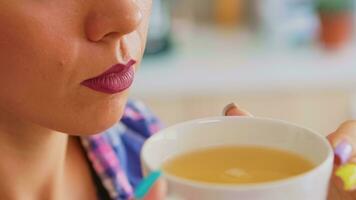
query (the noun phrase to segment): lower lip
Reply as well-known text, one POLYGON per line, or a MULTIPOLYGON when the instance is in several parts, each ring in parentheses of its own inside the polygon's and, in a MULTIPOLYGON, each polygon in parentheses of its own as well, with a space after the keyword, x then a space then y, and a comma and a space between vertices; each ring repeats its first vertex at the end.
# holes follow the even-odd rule
POLYGON ((122 92, 127 89, 132 85, 134 78, 134 70, 132 66, 120 72, 112 73, 108 74, 95 78, 84 81, 82 84, 83 85, 99 92, 110 94, 113 94, 122 92))

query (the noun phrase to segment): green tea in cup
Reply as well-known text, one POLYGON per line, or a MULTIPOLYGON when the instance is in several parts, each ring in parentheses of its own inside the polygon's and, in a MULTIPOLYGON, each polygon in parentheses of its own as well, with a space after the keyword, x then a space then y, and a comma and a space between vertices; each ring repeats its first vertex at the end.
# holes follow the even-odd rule
POLYGON ((221 146, 219 147, 209 148, 193 151, 179 155, 167 160, 163 166, 163 170, 167 173, 183 178, 197 181, 213 183, 230 184, 239 184, 258 183, 278 180, 283 179, 301 174, 314 168, 314 164, 305 158, 295 153, 283 150, 279 150, 275 148, 270 148, 259 146, 221 146))

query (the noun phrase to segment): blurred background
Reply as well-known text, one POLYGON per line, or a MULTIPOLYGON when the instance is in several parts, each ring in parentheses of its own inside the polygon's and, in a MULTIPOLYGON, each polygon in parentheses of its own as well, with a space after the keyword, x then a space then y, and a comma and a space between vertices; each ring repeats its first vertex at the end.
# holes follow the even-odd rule
POLYGON ((132 92, 132 97, 143 100, 162 120, 165 126, 196 118, 220 115, 224 105, 234 101, 257 116, 277 118, 294 122, 327 134, 333 131, 344 120, 356 118, 356 4, 354 0, 153 0, 153 8, 146 52, 132 92))

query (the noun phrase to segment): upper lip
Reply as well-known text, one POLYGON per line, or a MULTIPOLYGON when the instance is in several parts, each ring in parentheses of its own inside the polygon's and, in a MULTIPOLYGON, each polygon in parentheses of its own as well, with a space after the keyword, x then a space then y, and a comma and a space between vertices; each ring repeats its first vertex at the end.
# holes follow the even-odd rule
POLYGON ((101 74, 95 77, 87 79, 87 80, 94 79, 99 77, 104 76, 109 74, 122 72, 122 71, 131 67, 135 64, 136 64, 136 61, 134 59, 130 59, 126 64, 120 63, 114 65, 101 74))

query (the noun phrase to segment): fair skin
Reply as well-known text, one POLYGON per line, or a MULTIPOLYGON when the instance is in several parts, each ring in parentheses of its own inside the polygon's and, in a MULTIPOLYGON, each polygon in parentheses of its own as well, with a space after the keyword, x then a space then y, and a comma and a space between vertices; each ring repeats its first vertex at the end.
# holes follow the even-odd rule
POLYGON ((81 85, 82 81, 100 74, 116 63, 124 63, 133 58, 139 63, 143 53, 151 4, 151 1, 113 0, 100 1, 90 0, 55 0, 51 1, 25 0, 0 0, 0 22, 1 28, 0 41, 0 148, 2 155, 0 166, 0 195, 2 199, 17 200, 26 199, 31 200, 96 199, 95 190, 83 152, 75 136, 79 135, 84 136, 98 133, 110 127, 121 118, 129 90, 114 94, 106 94, 95 91, 81 85))
MULTIPOLYGON (((0 165, 0 195, 2 199, 17 200, 75 200, 82 199, 89 200, 96 199, 95 189, 83 151, 76 136, 85 136, 99 133, 109 128, 121 118, 127 100, 128 90, 114 94, 106 94, 94 91, 80 84, 84 80, 100 74, 116 63, 126 63, 130 58, 140 63, 145 46, 148 22, 151 6, 151 0, 108 0, 104 1, 86 0, 54 0, 50 1, 30 0, 0 0, 0 23, 1 27, 0 40, 0 148, 2 155, 0 165)), ((158 185, 156 192, 164 189, 158 185)))

